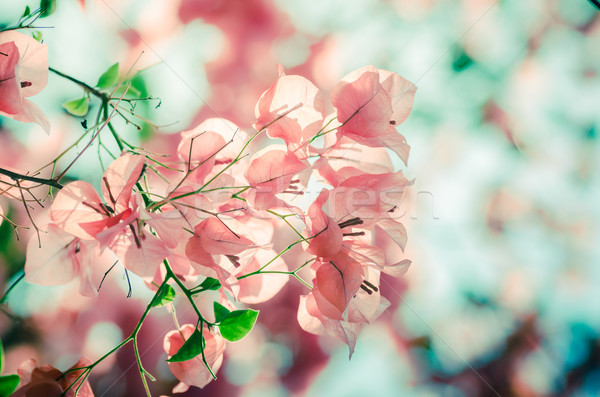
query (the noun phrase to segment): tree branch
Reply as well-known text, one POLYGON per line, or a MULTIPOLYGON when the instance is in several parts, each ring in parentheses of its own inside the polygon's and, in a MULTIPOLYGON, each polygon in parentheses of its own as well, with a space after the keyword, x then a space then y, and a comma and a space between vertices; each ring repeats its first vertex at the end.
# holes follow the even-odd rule
POLYGON ((0 173, 9 177, 16 181, 19 180, 25 180, 42 184, 57 188, 58 189, 62 189, 63 185, 53 179, 40 178, 21 174, 10 171, 0 167, 0 173))

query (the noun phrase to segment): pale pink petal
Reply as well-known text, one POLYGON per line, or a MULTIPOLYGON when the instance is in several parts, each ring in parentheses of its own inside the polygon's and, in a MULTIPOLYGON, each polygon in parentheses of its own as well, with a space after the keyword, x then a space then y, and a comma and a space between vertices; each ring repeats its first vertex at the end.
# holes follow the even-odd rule
POLYGON ((93 186, 86 182, 80 181, 76 181, 67 185, 60 190, 50 208, 50 217, 55 224, 66 232, 78 237, 85 239, 92 239, 96 236, 91 234, 81 227, 79 223, 85 223, 101 221, 108 221, 108 216, 98 195, 93 186))
POLYGON ((224 150, 226 142, 222 135, 211 131, 200 131, 195 135, 191 136, 189 135, 183 136, 177 150, 178 157, 188 165, 190 169, 195 169, 190 177, 199 183, 203 182, 205 177, 210 173, 216 161, 217 155, 221 150, 224 150))
POLYGON ((359 136, 370 137, 379 135, 389 127, 392 113, 390 96, 383 88, 379 82, 379 75, 374 72, 365 71, 358 79, 350 82, 342 80, 336 87, 331 95, 332 102, 337 111, 338 122, 344 124, 338 130, 338 134, 347 135, 352 138, 359 136))
POLYGON ((309 241, 308 251, 313 254, 319 257, 331 257, 338 253, 342 246, 342 232, 338 224, 326 214, 323 212, 322 208, 329 196, 329 192, 325 189, 323 189, 313 204, 309 207, 307 215, 307 220, 311 230, 311 236, 316 236, 309 241))
POLYGON ((195 237, 191 237, 188 241, 185 247, 185 254, 199 274, 209 277, 217 278, 223 287, 227 289, 237 296, 239 289, 238 281, 231 272, 218 265, 213 258, 204 248, 201 240, 195 237))
POLYGON ((390 266, 386 266, 381 269, 384 273, 388 274, 395 277, 399 277, 405 274, 409 269, 412 262, 408 259, 404 259, 390 266))
POLYGON ((319 309, 313 294, 300 297, 300 304, 298 312, 298 320, 301 327, 308 332, 320 335, 328 334, 340 340, 349 346, 349 355, 352 356, 355 346, 357 337, 361 327, 361 323, 354 323, 332 319, 323 316, 319 309))
POLYGON ((319 316, 310 313, 308 309, 308 305, 312 304, 318 312, 318 309, 316 309, 316 303, 312 294, 300 296, 300 301, 299 305, 297 318, 298 322, 302 329, 313 334, 320 335, 326 335, 327 332, 323 323, 319 316))
POLYGON ((268 135, 274 138, 282 138, 286 143, 289 149, 295 150, 299 145, 293 145, 309 139, 317 133, 321 126, 325 115, 325 100, 321 92, 309 81, 303 77, 294 75, 282 75, 269 89, 262 94, 256 106, 255 112, 257 120, 254 126, 258 131, 268 125, 267 131, 268 135))
POLYGON ((327 317, 342 320, 342 315, 351 299, 360 287, 363 280, 363 270, 361 264, 344 255, 340 255, 327 262, 323 262, 321 266, 317 269, 313 292, 320 310, 325 313, 327 317))
POLYGON ((175 210, 171 210, 160 213, 154 213, 144 212, 143 218, 156 232, 160 239, 164 242, 167 247, 172 248, 176 247, 180 242, 188 238, 191 234, 183 228, 190 228, 190 225, 185 220, 179 211, 175 210))
POLYGON ((13 41, 18 48, 20 56, 18 70, 18 74, 19 82, 27 82, 32 84, 26 86, 21 89, 21 93, 25 97, 36 95, 46 86, 48 78, 48 50, 46 45, 39 42, 26 34, 14 30, 0 33, 0 44, 13 41))
POLYGON ((295 156, 280 150, 268 150, 259 157, 253 160, 246 172, 246 178, 251 186, 262 191, 274 194, 282 192, 288 188, 293 177, 308 168, 308 164, 300 160, 295 156))
POLYGON ((409 115, 412 108, 417 87, 413 84, 396 73, 380 69, 379 72, 381 86, 390 94, 393 109, 392 120, 396 123, 393 125, 397 126, 405 121, 409 115))
POLYGON ((50 133, 51 126, 49 121, 45 115, 39 107, 32 102, 24 98, 23 103, 23 111, 14 116, 13 118, 18 121, 25 122, 33 122, 39 125, 46 133, 50 133))
POLYGON ((240 234, 239 230, 235 232, 222 221, 214 216, 197 225, 194 232, 199 236, 202 246, 206 252, 212 254, 235 255, 254 246, 253 242, 249 239, 240 234))
MULTIPOLYGON (((210 373, 204 363, 201 355, 192 359, 181 362, 168 362, 169 368, 175 377, 181 381, 184 385, 178 384, 173 392, 179 392, 186 389, 185 385, 203 388, 213 379, 210 373)), ((202 332, 206 342, 204 349, 204 356, 207 363, 215 374, 219 370, 223 360, 223 355, 226 345, 226 341, 221 337, 208 331, 205 327, 202 332)), ((180 331, 176 330, 171 331, 165 335, 164 344, 164 349, 167 353, 169 358, 179 351, 181 347, 194 331, 195 327, 191 324, 186 324, 182 326, 180 331)))
POLYGON ((19 59, 19 54, 18 49, 14 42, 8 42, 0 44, 0 52, 6 55, 0 55, 0 113, 6 114, 10 117, 20 111, 22 107, 22 101, 20 91, 20 83, 16 77, 15 72, 19 59))
POLYGON ((132 232, 122 233, 118 234, 109 247, 119 259, 124 267, 141 277, 147 277, 152 278, 155 274, 162 261, 168 256, 170 252, 161 240, 147 231, 144 231, 145 238, 136 240, 132 232))
POLYGON ((351 322, 369 323, 375 319, 375 315, 379 307, 381 301, 381 297, 379 289, 379 271, 372 269, 368 269, 366 273, 365 280, 377 288, 377 290, 369 289, 372 292, 370 293, 361 288, 356 293, 348 305, 348 316, 347 320, 351 322))
MULTIPOLYGON (((240 130, 240 128, 231 121, 221 118, 208 118, 193 129, 181 132, 181 141, 187 141, 205 131, 218 134, 223 138, 218 141, 225 143, 229 144, 215 155, 216 164, 227 163, 234 159, 241 150, 246 140, 246 133, 240 130)), ((183 155, 182 159, 187 160, 189 153, 185 153, 185 149, 177 154, 183 155)))
POLYGON ((80 284, 79 293, 84 296, 92 297, 98 295, 98 289, 106 273, 118 260, 116 256, 111 250, 107 249, 102 250, 99 243, 94 240, 79 240, 79 252, 76 256, 79 265, 80 273, 80 284))
POLYGON ((67 283, 75 278, 79 273, 79 265, 74 256, 76 249, 78 245, 77 238, 72 235, 65 232, 51 223, 47 228, 47 233, 40 233, 41 248, 38 242, 37 236, 34 235, 29 241, 27 246, 25 268, 25 279, 29 282, 42 285, 59 285, 67 283))
POLYGON ((115 206, 114 211, 118 213, 128 208, 133 188, 141 175, 144 165, 145 157, 140 155, 125 154, 112 162, 108 167, 103 175, 102 188, 103 196, 108 204, 115 206))
POLYGON ((369 72, 378 74, 380 83, 383 88, 389 95, 391 99, 393 112, 392 118, 395 122, 396 126, 405 121, 411 111, 416 91, 416 86, 396 73, 374 67, 375 66, 369 65, 356 70, 343 77, 342 80, 348 82, 352 82, 358 79, 364 72, 369 72))
POLYGON ((375 136, 351 135, 350 137, 357 142, 366 146, 373 147, 387 147, 397 154, 404 163, 407 164, 410 152, 410 148, 404 136, 398 133, 391 125, 387 130, 381 131, 379 135, 375 136))
POLYGON ((399 247, 404 251, 407 241, 407 233, 406 229, 403 224, 394 220, 390 218, 381 218, 377 225, 390 236, 399 247))
MULTIPOLYGON (((240 289, 238 298, 241 302, 249 304, 255 304, 267 301, 277 294, 289 280, 289 275, 283 274, 268 273, 264 274, 256 275, 244 278, 238 281, 240 289)), ((259 270, 259 268, 276 256, 276 252, 272 250, 268 250, 258 249, 251 263, 245 267, 243 273, 246 274, 259 270)), ((271 271, 288 272, 288 267, 282 258, 279 257, 269 265, 267 269, 271 271)))

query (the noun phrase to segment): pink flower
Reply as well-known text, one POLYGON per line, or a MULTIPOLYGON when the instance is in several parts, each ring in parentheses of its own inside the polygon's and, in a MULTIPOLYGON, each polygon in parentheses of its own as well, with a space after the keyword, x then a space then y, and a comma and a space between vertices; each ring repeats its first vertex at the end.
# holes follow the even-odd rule
POLYGON ((271 86, 268 90, 263 93, 256 105, 255 112, 257 118, 254 127, 258 130, 268 125, 267 132, 271 138, 281 138, 285 141, 289 151, 301 158, 305 157, 306 153, 305 149, 309 140, 318 132, 322 125, 325 114, 325 98, 316 86, 304 77, 295 75, 285 75, 280 68, 280 76, 271 86))
POLYGON ((0 115, 24 122, 34 122, 41 126, 47 133, 51 130, 49 122, 43 113, 36 105, 25 98, 35 95, 46 86, 48 77, 48 63, 47 46, 24 34, 16 31, 5 31, 0 34, 0 115))
POLYGON ((151 214, 146 213, 141 195, 132 191, 133 187, 142 173, 144 162, 144 156, 126 154, 114 161, 106 170, 103 177, 102 189, 105 202, 102 201, 92 185, 83 181, 76 181, 65 186, 57 195, 50 209, 50 217, 57 226, 66 232, 84 240, 97 240, 102 248, 108 248, 114 252, 126 268, 142 277, 153 277, 163 259, 170 253, 163 241, 145 229, 146 222, 152 219, 151 214))
POLYGON ((248 194, 249 201, 253 208, 260 210, 266 210, 277 207, 290 207, 287 203, 276 195, 280 194, 288 194, 295 195, 304 193, 299 188, 299 184, 304 177, 293 178, 309 168, 309 164, 305 161, 300 160, 294 155, 281 150, 273 149, 269 148, 262 152, 259 152, 246 170, 246 178, 249 184, 252 188, 248 194))
POLYGON ((76 278, 80 278, 80 293, 85 296, 95 296, 103 275, 115 262, 114 254, 108 250, 101 252, 99 243, 94 240, 85 240, 74 236, 64 231, 54 224, 48 224, 46 233, 40 233, 40 244, 35 236, 31 238, 27 246, 25 269, 25 277, 26 281, 37 284, 50 286, 65 284, 76 278))
MULTIPOLYGON (((190 386, 196 386, 202 388, 208 384, 213 379, 205 364, 201 355, 192 359, 180 362, 169 362, 169 368, 176 378, 181 382, 173 388, 173 393, 181 393, 187 391, 190 386)), ((223 361, 223 355, 226 345, 226 341, 220 336, 209 331, 204 326, 202 333, 205 340, 204 355, 207 363, 215 374, 218 371, 223 361)), ((185 342, 195 332, 195 326, 191 324, 186 324, 181 327, 181 330, 173 330, 165 335, 164 344, 164 348, 169 358, 179 351, 185 342)))
MULTIPOLYGON (((190 237, 185 248, 185 253, 188 259, 194 263, 196 268, 201 267, 209 268, 212 270, 223 286, 234 292, 233 286, 236 286, 235 293, 237 293, 237 280, 233 275, 233 270, 240 265, 238 254, 255 247, 252 241, 238 232, 235 232, 221 220, 215 217, 211 217, 198 224, 194 229, 194 236, 190 237), (228 259, 227 268, 221 263, 217 263, 212 255, 223 255, 228 259)), ((204 274, 212 277, 214 274, 204 274)))
MULTIPOLYGON (((369 294, 361 288, 355 294, 349 304, 343 319, 338 319, 327 317, 321 310, 318 304, 318 299, 316 294, 310 294, 301 296, 299 305, 297 318, 300 325, 305 331, 319 335, 330 335, 340 340, 348 345, 350 356, 353 354, 358 334, 363 325, 372 321, 378 317, 391 304, 385 298, 381 297, 379 291, 372 290, 369 294)), ((377 283, 378 280, 370 279, 377 283)))
POLYGON ((348 137, 361 144, 371 147, 389 147, 407 164, 410 148, 403 136, 396 132, 395 127, 405 121, 411 111, 416 89, 414 85, 395 73, 378 69, 372 66, 368 66, 352 72, 343 78, 331 94, 331 100, 337 112, 337 120, 344 125, 337 129, 339 135, 348 137))
MULTIPOLYGON (((63 375, 61 371, 47 364, 38 367, 36 361, 32 359, 22 363, 17 372, 21 380, 22 386, 11 396, 16 397, 74 397, 77 386, 82 382, 80 381, 69 389, 66 394, 62 394, 82 374, 83 370, 71 371, 63 375)), ((86 379, 76 395, 79 397, 95 397, 90 385, 86 379)), ((92 363, 88 360, 82 357, 71 369, 84 367, 92 363)))

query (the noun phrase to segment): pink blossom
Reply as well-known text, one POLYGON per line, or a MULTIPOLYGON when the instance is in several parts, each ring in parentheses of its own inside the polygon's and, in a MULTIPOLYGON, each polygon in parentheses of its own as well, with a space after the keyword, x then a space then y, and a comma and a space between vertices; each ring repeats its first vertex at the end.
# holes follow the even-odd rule
POLYGON ((80 278, 80 293, 85 296, 95 296, 102 277, 115 260, 114 254, 108 250, 101 252, 99 243, 94 240, 85 240, 74 236, 64 231, 54 224, 48 224, 46 233, 40 233, 40 243, 35 237, 31 238, 27 246, 25 269, 25 279, 29 282, 42 285, 59 285, 67 283, 76 278, 80 278))
MULTIPOLYGON (((47 364, 38 367, 36 361, 32 359, 22 363, 17 372, 21 380, 21 387, 11 396, 16 397, 74 397, 76 388, 81 383, 80 379, 66 394, 62 393, 72 385, 84 370, 70 371, 64 374, 59 370, 47 364)), ((88 381, 86 380, 80 388, 77 394, 78 397, 95 397, 88 381)), ((69 369, 80 368, 92 364, 89 360, 82 358, 69 369)))
POLYGON ((367 66, 351 73, 343 78, 331 94, 331 100, 337 112, 337 120, 343 124, 338 130, 338 134, 349 138, 361 144, 371 147, 387 147, 396 153, 407 164, 410 147, 406 142, 405 138, 396 131, 395 127, 405 121, 410 112, 416 90, 415 86, 397 74, 378 69, 372 66, 367 66))
MULTIPOLYGON (((327 316, 321 309, 318 302, 319 296, 312 293, 300 297, 297 319, 301 327, 308 332, 319 335, 330 335, 340 340, 349 346, 350 356, 353 354, 358 334, 362 326, 376 319, 390 305, 389 301, 381 296, 379 290, 367 289, 359 288, 351 299, 345 312, 342 318, 332 318, 327 316)), ((377 285, 379 276, 377 270, 369 269, 366 275, 365 280, 373 285, 377 285)))
POLYGON ((125 154, 112 163, 104 173, 102 187, 103 194, 106 204, 100 198, 93 187, 88 182, 78 181, 68 184, 57 195, 50 209, 50 217, 57 226, 68 233, 85 240, 96 239, 103 248, 108 248, 114 252, 126 268, 143 277, 153 277, 159 265, 169 252, 163 241, 145 229, 145 223, 152 218, 145 212, 141 195, 132 191, 133 187, 142 173, 144 162, 144 156, 125 154))
POLYGON ((256 105, 255 112, 257 119, 254 125, 255 129, 259 130, 267 126, 267 134, 273 138, 283 138, 289 150, 297 156, 302 158, 306 156, 306 151, 299 150, 306 146, 307 142, 320 130, 325 114, 325 98, 318 88, 304 77, 293 75, 285 75, 281 69, 279 77, 268 90, 263 93, 256 105))
POLYGON ((6 31, 0 33, 0 115, 24 122, 34 122, 41 126, 47 134, 50 130, 50 124, 45 115, 36 105, 25 98, 38 94, 47 85, 48 73, 48 61, 47 46, 24 34, 16 31, 6 31))
MULTIPOLYGON (((176 378, 181 382, 173 388, 173 393, 181 393, 187 391, 190 386, 196 386, 202 388, 208 384, 213 379, 205 364, 201 355, 192 359, 180 362, 169 362, 169 368, 176 378)), ((209 331, 205 326, 202 331, 205 340, 204 355, 207 363, 215 374, 218 371, 223 361, 223 355, 226 345, 226 341, 220 336, 209 331)), ((196 328, 191 324, 186 324, 181 327, 181 330, 173 330, 165 335, 164 344, 164 349, 167 353, 169 358, 179 351, 185 342, 194 332, 196 328)))
POLYGON ((245 174, 249 185, 253 188, 248 192, 248 198, 251 205, 256 209, 261 210, 265 210, 277 207, 288 207, 289 205, 276 195, 283 193, 295 195, 303 192, 297 187, 304 177, 300 178, 299 174, 308 169, 310 165, 305 161, 299 160, 295 155, 287 153, 282 150, 272 149, 268 149, 257 154, 247 169, 245 174))

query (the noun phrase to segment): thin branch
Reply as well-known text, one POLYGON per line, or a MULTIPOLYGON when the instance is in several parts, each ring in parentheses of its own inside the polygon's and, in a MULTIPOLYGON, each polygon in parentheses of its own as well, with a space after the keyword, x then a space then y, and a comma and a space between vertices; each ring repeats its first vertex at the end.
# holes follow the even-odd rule
POLYGON ((53 179, 40 178, 21 174, 10 171, 0 167, 0 173, 9 177, 16 181, 19 180, 25 180, 42 184, 57 188, 58 189, 62 189, 63 185, 53 179))

